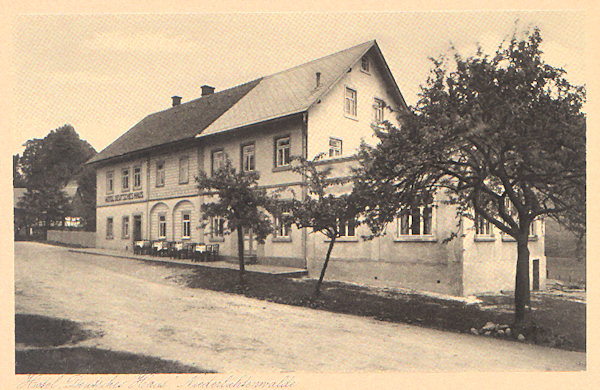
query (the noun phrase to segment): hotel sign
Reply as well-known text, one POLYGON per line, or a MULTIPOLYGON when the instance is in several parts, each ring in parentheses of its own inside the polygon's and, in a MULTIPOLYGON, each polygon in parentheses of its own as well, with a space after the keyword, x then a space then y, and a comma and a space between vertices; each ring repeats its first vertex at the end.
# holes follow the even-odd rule
POLYGON ((143 192, 144 191, 136 191, 138 192, 127 193, 123 194, 111 195, 105 197, 105 201, 108 203, 109 202, 114 202, 126 200, 140 199, 144 197, 143 192))

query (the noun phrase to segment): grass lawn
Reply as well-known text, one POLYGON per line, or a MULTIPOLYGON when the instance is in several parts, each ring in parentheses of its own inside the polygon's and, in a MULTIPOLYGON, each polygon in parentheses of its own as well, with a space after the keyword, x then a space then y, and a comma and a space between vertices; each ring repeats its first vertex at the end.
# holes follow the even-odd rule
MULTIPOLYGON (((469 304, 459 301, 389 290, 374 289, 337 282, 324 282, 321 297, 317 301, 310 300, 316 281, 308 279, 290 279, 273 275, 250 273, 246 274, 246 285, 243 289, 238 286, 238 271, 225 269, 196 268, 191 275, 179 281, 189 287, 239 294, 254 298, 285 304, 309 307, 333 312, 372 317, 385 321, 415 324, 427 327, 458 332, 470 332, 471 328, 481 329, 487 322, 510 325, 513 321, 512 296, 481 297, 483 304, 469 304)), ((570 350, 586 351, 586 305, 554 297, 539 295, 532 295, 532 310, 530 314, 530 324, 521 331, 528 342, 570 350)))
POLYGON ((100 333, 84 330, 75 322, 67 320, 28 314, 15 314, 15 340, 17 347, 15 358, 15 374, 123 374, 134 373, 138 374, 155 373, 204 373, 209 372, 174 362, 132 353, 118 352, 88 347, 76 346, 78 342, 95 337, 101 337, 100 333))

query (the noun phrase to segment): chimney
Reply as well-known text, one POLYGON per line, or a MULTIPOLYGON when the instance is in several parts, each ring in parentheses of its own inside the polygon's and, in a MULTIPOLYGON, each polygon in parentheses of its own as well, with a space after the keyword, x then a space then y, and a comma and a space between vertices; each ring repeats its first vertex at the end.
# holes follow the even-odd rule
POLYGON ((316 72, 316 87, 314 88, 319 88, 320 86, 321 72, 316 72))
POLYGON ((215 89, 214 87, 207 85, 202 85, 201 88, 201 96, 207 96, 213 94, 215 89))
POLYGON ((171 97, 172 99, 172 106, 174 107, 181 104, 181 99, 183 99, 179 96, 176 95, 171 97))

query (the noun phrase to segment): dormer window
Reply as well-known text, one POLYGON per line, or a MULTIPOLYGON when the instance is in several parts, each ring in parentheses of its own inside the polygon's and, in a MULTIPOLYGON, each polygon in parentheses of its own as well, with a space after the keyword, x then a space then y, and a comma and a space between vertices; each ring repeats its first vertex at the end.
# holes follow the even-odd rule
POLYGON ((369 59, 367 56, 363 56, 361 60, 361 70, 366 73, 369 73, 370 71, 370 66, 369 59))

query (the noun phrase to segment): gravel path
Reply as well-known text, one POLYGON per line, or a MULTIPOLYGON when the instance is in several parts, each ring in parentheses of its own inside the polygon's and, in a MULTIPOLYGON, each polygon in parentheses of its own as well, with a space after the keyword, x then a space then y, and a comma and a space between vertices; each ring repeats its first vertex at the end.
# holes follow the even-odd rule
POLYGON ((103 337, 84 341, 81 345, 144 354, 220 372, 261 371, 373 371, 386 370, 409 371, 500 371, 559 370, 564 371, 585 369, 585 354, 462 334, 450 333, 407 325, 388 323, 365 318, 277 304, 224 293, 182 287, 175 282, 178 276, 192 271, 187 269, 166 267, 129 260, 72 253, 64 248, 35 243, 16 242, 15 247, 15 286, 16 312, 65 318, 82 323, 88 328, 105 332, 103 337))

